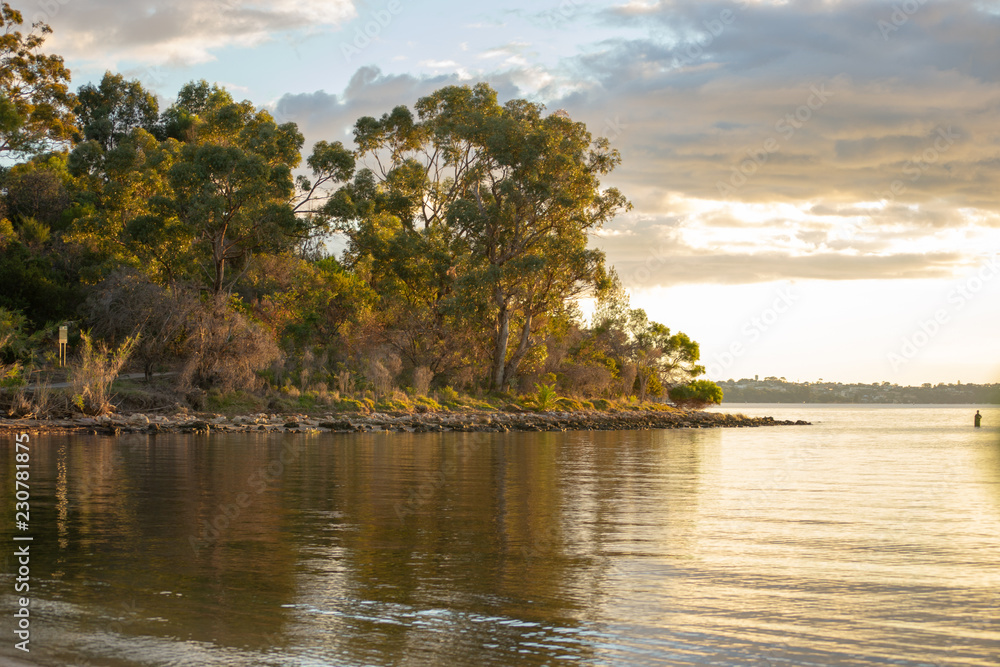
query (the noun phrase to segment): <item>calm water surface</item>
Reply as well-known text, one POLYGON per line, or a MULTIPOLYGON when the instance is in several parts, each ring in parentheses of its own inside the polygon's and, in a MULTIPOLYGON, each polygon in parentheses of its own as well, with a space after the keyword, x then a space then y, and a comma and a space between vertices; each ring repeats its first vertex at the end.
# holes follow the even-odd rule
MULTIPOLYGON (((814 426, 753 429, 583 433, 263 436, 36 437, 32 445, 32 662, 43 665, 119 666, 124 665, 537 665, 562 663, 650 665, 998 665, 1000 652, 1000 408, 982 408, 985 428, 972 429, 973 408, 866 406, 729 406, 726 411, 810 420, 814 426)), ((0 539, 5 566, 0 581, 0 656, 29 657, 13 649, 13 436, 0 441, 0 539)))

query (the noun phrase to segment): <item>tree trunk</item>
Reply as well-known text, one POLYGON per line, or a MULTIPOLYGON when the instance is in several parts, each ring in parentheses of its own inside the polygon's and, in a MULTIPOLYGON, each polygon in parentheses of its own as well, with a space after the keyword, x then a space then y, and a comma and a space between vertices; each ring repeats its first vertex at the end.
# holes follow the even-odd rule
POLYGON ((216 273, 212 291, 217 295, 221 293, 224 282, 225 260, 223 257, 215 260, 216 273))
POLYGON ((497 324, 493 364, 492 388, 496 391, 503 391, 507 373, 506 364, 506 354, 509 337, 510 315, 506 304, 502 304, 497 315, 497 324))
POLYGON ((513 381, 515 375, 520 365, 530 348, 530 333, 532 321, 531 315, 529 314, 522 328, 518 347, 507 364, 505 371, 504 385, 508 384, 513 381))

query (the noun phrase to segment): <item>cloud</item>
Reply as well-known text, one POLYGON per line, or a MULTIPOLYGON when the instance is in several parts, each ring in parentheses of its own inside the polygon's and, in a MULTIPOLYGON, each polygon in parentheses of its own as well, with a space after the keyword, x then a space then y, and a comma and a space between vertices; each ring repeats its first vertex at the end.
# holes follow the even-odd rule
POLYGON ((51 24, 55 31, 50 41, 53 49, 70 59, 86 62, 98 61, 110 68, 120 61, 137 61, 147 64, 192 64, 212 60, 216 51, 228 46, 251 46, 274 39, 277 34, 293 31, 307 31, 338 26, 357 15, 352 0, 276 0, 266 3, 256 3, 239 0, 178 0, 174 1, 152 0, 124 3, 114 0, 60 3, 53 0, 49 5, 39 4, 43 11, 35 18, 51 24))
MULTIPOLYGON (((837 279, 927 277, 954 271, 984 243, 1000 242, 1000 151, 1000 85, 999 17, 971 0, 940 5, 915 3, 916 11, 898 14, 899 3, 858 1, 777 3, 730 1, 632 3, 586 17, 603 22, 607 38, 585 45, 551 69, 535 66, 525 43, 487 44, 453 67, 492 63, 493 71, 482 77, 499 90, 501 99, 525 97, 565 110, 620 149, 623 164, 604 181, 621 188, 645 217, 627 216, 613 222, 599 241, 619 267, 644 261, 651 244, 669 238, 678 258, 654 273, 665 284, 699 279, 719 282, 758 281, 785 277, 837 279)), ((344 138, 359 115, 379 115, 445 85, 467 83, 457 72, 435 76, 389 75, 369 67, 358 71, 344 93, 284 96, 276 108, 305 126, 307 136, 344 138)))
POLYGON ((995 196, 983 197, 984 170, 995 176, 1000 128, 993 120, 1000 109, 999 70, 981 64, 1000 61, 1000 44, 994 39, 1000 20, 967 1, 943 8, 925 4, 885 41, 877 29, 879 19, 893 15, 892 4, 803 2, 778 6, 737 2, 661 3, 623 7, 604 16, 609 25, 646 26, 651 37, 607 40, 597 51, 578 57, 574 70, 589 76, 593 86, 572 101, 588 115, 621 116, 630 129, 617 140, 624 157, 629 180, 650 187, 660 185, 691 196, 739 199, 743 201, 799 200, 833 196, 843 201, 872 200, 877 188, 889 188, 895 179, 907 183, 907 202, 947 197, 977 206, 997 207, 995 196), (737 187, 735 195, 719 185, 737 187))
MULTIPOLYGON (((275 117, 284 122, 296 122, 309 141, 317 141, 321 139, 347 141, 351 138, 351 129, 361 116, 381 116, 400 104, 411 107, 420 98, 448 85, 466 85, 470 84, 458 72, 431 76, 420 76, 405 74, 384 74, 378 67, 367 66, 357 69, 342 94, 332 94, 324 91, 283 95, 273 106, 275 117)), ((502 100, 522 96, 522 88, 514 81, 521 73, 508 73, 486 77, 502 100)))

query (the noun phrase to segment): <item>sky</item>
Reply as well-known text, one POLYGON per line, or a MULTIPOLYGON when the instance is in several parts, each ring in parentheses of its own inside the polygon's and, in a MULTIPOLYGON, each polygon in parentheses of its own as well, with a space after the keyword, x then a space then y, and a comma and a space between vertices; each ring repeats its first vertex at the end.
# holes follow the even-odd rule
POLYGON ((363 115, 380 115, 447 85, 487 81, 506 99, 525 98, 565 112, 619 149, 623 164, 603 181, 622 190, 635 207, 604 227, 594 239, 621 276, 635 308, 698 341, 710 380, 776 376, 793 381, 890 382, 899 384, 1000 382, 1000 85, 1000 2, 897 0, 891 2, 731 0, 693 2, 545 0, 472 4, 450 0, 337 0, 129 0, 42 0, 16 8, 54 28, 45 49, 64 56, 75 86, 98 82, 107 69, 139 80, 168 104, 186 81, 206 79, 300 127, 308 141, 350 141, 353 122, 363 115))

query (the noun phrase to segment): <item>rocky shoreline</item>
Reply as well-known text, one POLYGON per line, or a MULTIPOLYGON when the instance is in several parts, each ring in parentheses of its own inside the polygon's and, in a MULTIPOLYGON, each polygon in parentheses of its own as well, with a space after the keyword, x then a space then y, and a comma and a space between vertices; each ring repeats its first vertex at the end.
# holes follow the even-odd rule
POLYGON ((338 414, 321 416, 274 414, 229 416, 179 413, 171 416, 150 416, 139 414, 43 420, 23 419, 0 419, 0 431, 59 433, 86 433, 103 435, 181 433, 191 434, 263 432, 267 433, 452 432, 481 432, 672 429, 701 428, 739 428, 786 425, 810 425, 804 421, 780 421, 773 418, 679 410, 674 411, 637 410, 612 412, 592 411, 527 413, 503 412, 338 414))

